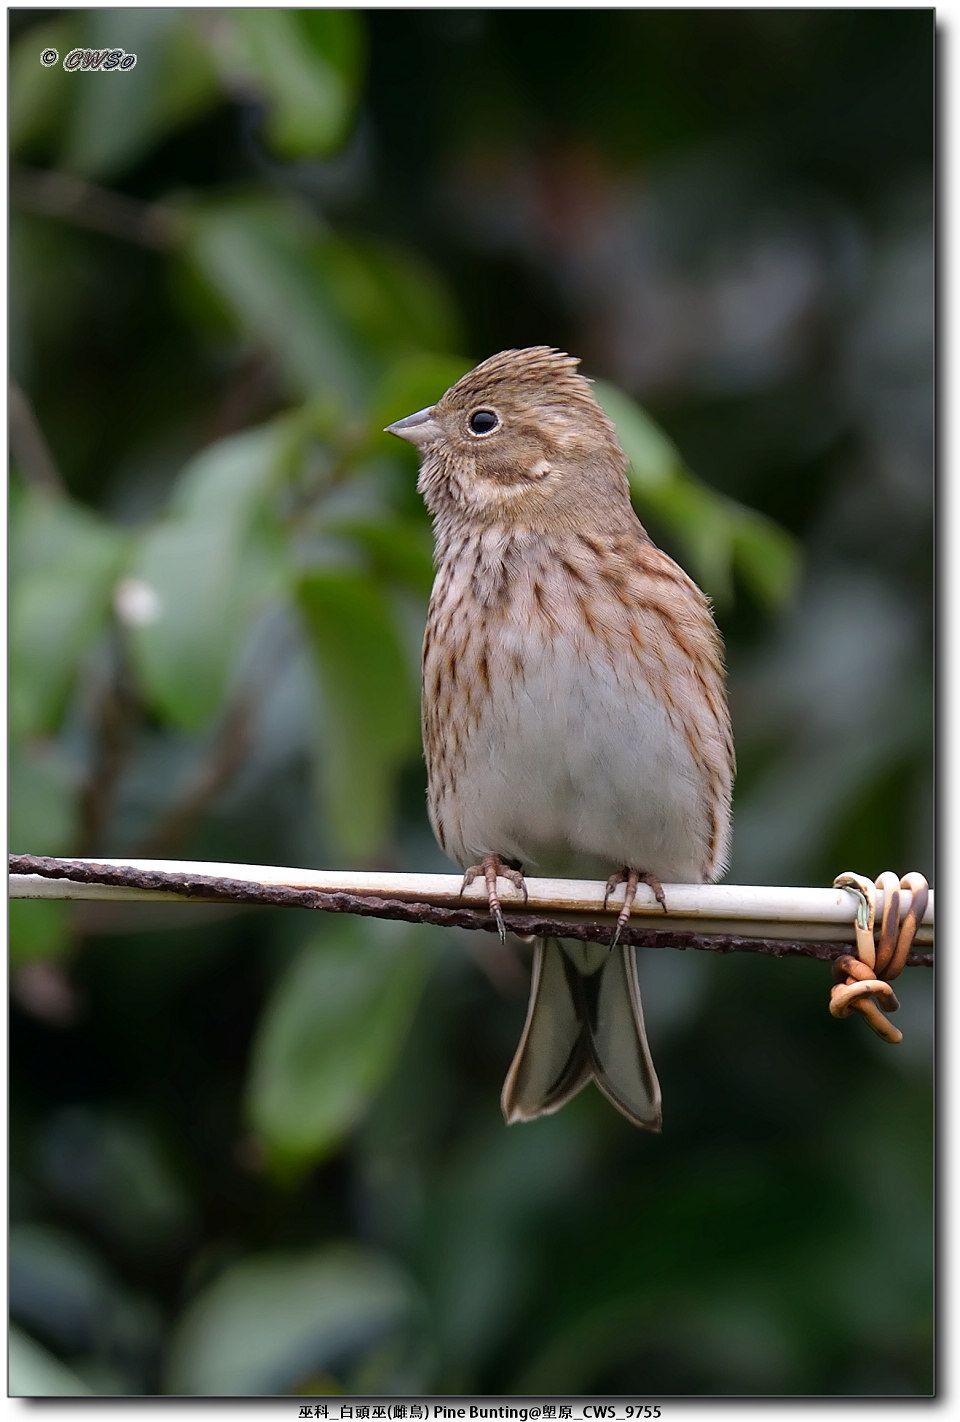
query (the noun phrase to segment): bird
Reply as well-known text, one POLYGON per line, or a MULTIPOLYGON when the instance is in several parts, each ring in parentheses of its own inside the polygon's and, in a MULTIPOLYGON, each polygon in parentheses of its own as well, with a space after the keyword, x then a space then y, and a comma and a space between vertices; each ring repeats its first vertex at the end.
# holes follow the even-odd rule
POLYGON ((644 1026, 635 948, 618 942, 642 882, 666 909, 663 883, 708 883, 721 877, 728 854, 735 755, 727 700, 723 648, 708 600, 693 580, 649 537, 631 504, 625 453, 576 358, 548 345, 502 351, 475 366, 431 405, 385 427, 419 452, 418 487, 433 521, 435 574, 423 640, 421 714, 430 821, 440 848, 464 869, 464 885, 482 876, 490 910, 504 938, 500 880, 526 895, 525 874, 606 879, 606 897, 622 882, 624 901, 610 945, 559 939, 535 939, 528 1016, 500 1100, 508 1125, 554 1113, 590 1081, 636 1126, 658 1132, 662 1125, 661 1093, 644 1026))

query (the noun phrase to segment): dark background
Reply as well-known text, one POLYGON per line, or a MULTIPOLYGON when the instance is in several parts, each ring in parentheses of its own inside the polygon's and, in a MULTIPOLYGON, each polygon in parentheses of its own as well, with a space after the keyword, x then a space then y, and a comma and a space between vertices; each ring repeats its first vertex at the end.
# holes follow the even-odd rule
MULTIPOLYGON (((475 361, 509 345, 551 343, 582 356, 631 453, 639 516, 712 595, 727 645, 739 764, 731 882, 826 885, 843 869, 932 872, 932 271, 933 11, 161 11, 11 13, 11 844, 16 851, 444 871, 426 821, 417 714, 418 650, 430 580, 430 536, 410 452, 379 434, 383 424, 429 402, 475 361), (67 73, 38 56, 82 45, 137 53, 126 74, 67 73)), ((639 1134, 589 1090, 553 1119, 507 1131, 497 1101, 526 1005, 525 963, 484 935, 213 907, 16 903, 11 917, 11 1290, 14 1392, 923 1395, 932 1389, 932 975, 916 968, 902 979, 899 1048, 826 1014, 829 969, 811 961, 646 952, 639 966, 665 1104, 663 1137, 639 1134)))

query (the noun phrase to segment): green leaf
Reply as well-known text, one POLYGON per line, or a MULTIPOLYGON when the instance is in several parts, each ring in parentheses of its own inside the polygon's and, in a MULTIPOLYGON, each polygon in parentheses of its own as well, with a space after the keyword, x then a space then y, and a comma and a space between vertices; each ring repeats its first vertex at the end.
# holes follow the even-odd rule
MULTIPOLYGON (((435 403, 470 367, 470 360, 450 355, 418 352, 392 362, 380 382, 372 403, 371 427, 377 434, 388 424, 435 403)), ((393 444, 399 448, 400 441, 393 440, 393 444)))
POLYGON ((363 550, 377 576, 405 586, 428 599, 434 576, 432 534, 427 522, 380 515, 368 517, 334 517, 324 520, 323 529, 326 534, 344 538, 363 550))
POLYGON ((45 1140, 45 1182, 67 1216, 92 1222, 99 1240, 118 1244, 129 1258, 146 1259, 160 1257, 188 1237, 195 1224, 190 1199, 161 1138, 145 1117, 95 1104, 62 1105, 49 1124, 45 1140), (85 1168, 77 1172, 74 1162, 82 1156, 85 1168))
POLYGON ((344 323, 369 351, 378 351, 391 358, 417 348, 440 349, 457 344, 459 325, 448 293, 431 269, 401 248, 352 237, 346 241, 329 234, 317 247, 316 259, 344 323))
POLYGON ((46 49, 55 49, 62 58, 76 43, 77 26, 75 18, 63 16, 39 25, 32 26, 11 45, 9 64, 8 113, 8 141, 11 154, 18 152, 22 147, 56 132, 70 97, 65 74, 60 64, 48 66, 41 63, 40 56, 46 49))
POLYGON ((267 1254, 249 1258, 231 1267, 196 1297, 181 1317, 174 1334, 165 1391, 188 1396, 258 1396, 291 1393, 304 1378, 342 1370, 385 1339, 408 1336, 419 1312, 419 1302, 407 1278, 378 1255, 344 1245, 294 1254, 267 1254))
POLYGON ((795 593, 801 573, 801 558, 799 546, 793 538, 769 518, 755 511, 737 505, 738 516, 734 532, 734 547, 737 568, 760 601, 770 606, 782 605, 790 601, 795 593))
POLYGON ((675 445, 643 409, 617 388, 600 381, 594 381, 594 394, 609 417, 615 424, 619 438, 630 464, 631 482, 637 492, 652 490, 668 484, 685 473, 683 459, 675 445))
MULTIPOLYGON (((10 751, 8 796, 9 812, 9 844, 12 852, 55 856, 69 853, 75 837, 76 821, 76 780, 51 742, 14 741, 10 751)), ((11 966, 18 966, 33 960, 58 956, 66 951, 70 943, 69 905, 65 901, 42 900, 13 900, 8 906, 8 929, 11 966)))
POLYGON ((9 903, 7 920, 10 966, 13 970, 29 962, 63 956, 71 945, 69 904, 65 901, 16 899, 9 903))
POLYGON ((92 644, 108 624, 112 592, 126 552, 127 538, 90 512, 65 499, 28 488, 11 508, 10 679, 10 716, 13 735, 49 733, 58 727, 69 692, 92 644))
POLYGON ((91 1396, 93 1390, 74 1372, 19 1328, 11 1327, 9 1334, 8 1373, 8 1392, 11 1397, 91 1396))
POLYGON ((286 447, 286 428, 281 421, 225 439, 203 452, 182 471, 168 517, 142 537, 132 568, 133 585, 155 604, 151 613, 130 627, 131 646, 144 691, 160 713, 185 729, 200 728, 220 706, 244 636, 256 611, 265 604, 281 583, 280 551, 268 515, 267 497, 282 468, 286 447))
POLYGON ((331 916, 284 973, 262 1018, 253 1050, 247 1112, 273 1163, 283 1172, 296 1171, 330 1153, 365 1115, 393 1069, 408 1034, 430 966, 429 947, 421 930, 400 924, 331 916))
POLYGON ((71 114, 65 132, 61 166, 72 172, 103 179, 123 172, 175 128, 212 106, 219 98, 209 49, 192 22, 181 10, 146 8, 84 11, 84 35, 77 43, 89 49, 120 49, 137 55, 137 63, 130 70, 90 74, 65 72, 58 66, 61 83, 70 86, 71 114))
POLYGON ((193 210, 186 240, 189 258, 244 332, 267 345, 296 395, 334 397, 345 414, 368 416, 370 380, 381 366, 390 369, 418 347, 442 347, 456 339, 457 323, 446 289, 424 265, 401 250, 380 243, 345 240, 322 230, 308 215, 274 199, 224 201, 193 210))
POLYGON ((319 769, 328 819, 345 855, 358 858, 369 854, 385 840, 389 827, 397 771, 418 745, 417 690, 388 596, 367 574, 348 569, 315 569, 301 576, 295 590, 316 667, 325 714, 320 728, 319 769))
MULTIPOLYGON (((106 1360, 142 1356, 158 1346, 159 1322, 156 1306, 118 1280, 107 1261, 86 1240, 45 1224, 14 1221, 9 1232, 9 1283, 11 1316, 22 1326, 38 1329, 52 1341, 82 1358, 85 1371, 92 1366, 98 1372, 112 1372, 106 1360)), ((42 1152, 49 1148, 49 1137, 44 1133, 42 1152)), ((41 1158, 39 1165, 42 1174, 46 1173, 47 1161, 41 1158)))
POLYGON ((255 83, 268 101, 267 135, 273 147, 286 158, 327 155, 338 148, 346 136, 356 107, 362 63, 363 33, 358 15, 348 10, 295 11, 279 9, 250 8, 230 11, 235 41, 221 54, 227 76, 255 83))
POLYGON ((204 519, 230 520, 241 527, 250 524, 260 513, 264 498, 274 485, 289 453, 289 438, 287 421, 280 419, 226 438, 210 446, 188 463, 181 472, 171 498, 171 515, 189 520, 204 519))
POLYGON ((646 507, 669 529, 680 545, 683 561, 689 564, 689 570, 708 595, 721 604, 730 604, 733 596, 733 553, 731 511, 734 505, 691 476, 682 473, 670 481, 637 497, 642 509, 646 507))
POLYGON ((621 391, 602 382, 595 382, 595 394, 614 424, 629 462, 628 476, 638 507, 657 516, 679 543, 692 574, 710 596, 722 604, 733 600, 733 573, 739 573, 756 597, 770 607, 785 603, 793 594, 799 573, 799 552, 793 539, 772 520, 710 489, 688 470, 678 449, 640 407, 621 391))
POLYGON ((76 778, 59 754, 54 743, 37 741, 14 741, 11 748, 9 767, 9 824, 10 844, 13 852, 56 856, 66 853, 74 834, 76 778))
POLYGON ((366 380, 352 331, 342 321, 337 296, 321 263, 318 233, 309 221, 276 200, 262 198, 218 203, 193 213, 185 246, 191 260, 245 331, 268 347, 297 395, 319 392, 335 396, 348 408, 360 408, 366 380))

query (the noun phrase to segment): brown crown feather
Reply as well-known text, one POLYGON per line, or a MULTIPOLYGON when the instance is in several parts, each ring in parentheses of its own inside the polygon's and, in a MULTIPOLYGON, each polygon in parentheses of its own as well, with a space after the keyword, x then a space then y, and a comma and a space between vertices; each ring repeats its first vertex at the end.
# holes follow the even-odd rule
POLYGON ((566 399, 596 407, 590 381, 578 372, 579 359, 548 346, 537 346, 529 348, 506 350, 486 359, 465 375, 443 397, 442 403, 491 397, 501 384, 513 389, 517 387, 538 387, 554 398, 566 399))

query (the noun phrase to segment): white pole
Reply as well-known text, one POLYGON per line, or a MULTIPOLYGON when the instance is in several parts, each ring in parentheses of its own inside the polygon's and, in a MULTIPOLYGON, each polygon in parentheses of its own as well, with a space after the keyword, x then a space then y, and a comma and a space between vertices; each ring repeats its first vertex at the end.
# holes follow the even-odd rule
MULTIPOLYGON (((641 884, 630 919, 652 929, 813 942, 853 941, 857 899, 851 892, 830 888, 665 884, 666 914, 646 886, 641 884)), ((445 906, 485 907, 487 894, 481 879, 461 893, 461 875, 316 870, 218 862, 97 858, 71 862, 159 873, 214 877, 264 886, 278 886, 445 906)), ((570 922, 603 919, 604 884, 594 881, 541 879, 527 878, 528 900, 524 903, 518 891, 504 880, 499 888, 505 913, 544 914, 570 922)), ((32 874, 11 874, 9 882, 11 898, 125 900, 181 900, 187 896, 169 891, 84 883, 32 874)), ((914 943, 918 947, 933 943, 934 895, 932 891, 914 943)), ((614 915, 622 902, 623 887, 611 894, 606 915, 614 915)), ((877 891, 877 922, 882 916, 883 894, 877 891)), ((203 897, 192 892, 192 903, 203 897)))

